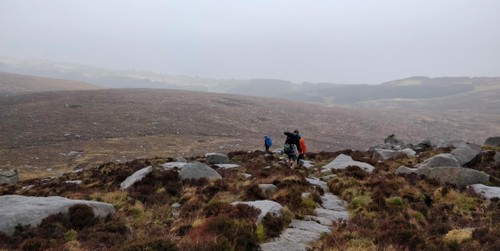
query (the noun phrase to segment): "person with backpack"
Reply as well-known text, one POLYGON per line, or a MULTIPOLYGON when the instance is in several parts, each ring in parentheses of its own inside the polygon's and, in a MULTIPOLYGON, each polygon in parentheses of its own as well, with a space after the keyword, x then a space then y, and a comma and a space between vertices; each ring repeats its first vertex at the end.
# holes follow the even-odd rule
POLYGON ((269 152, 269 148, 272 146, 272 142, 271 138, 267 135, 266 134, 264 143, 265 149, 266 150, 264 151, 269 152))
POLYGON ((296 134, 286 131, 284 133, 287 137, 285 142, 283 151, 288 157, 288 164, 291 169, 294 169, 298 156, 298 151, 296 142, 297 140, 296 134))

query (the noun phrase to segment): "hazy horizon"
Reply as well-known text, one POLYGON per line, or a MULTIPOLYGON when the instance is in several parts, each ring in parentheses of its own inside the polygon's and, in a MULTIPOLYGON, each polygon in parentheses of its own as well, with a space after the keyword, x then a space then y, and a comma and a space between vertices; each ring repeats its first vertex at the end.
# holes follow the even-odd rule
POLYGON ((24 59, 28 58, 73 63, 115 69, 131 69, 172 74, 227 79, 246 79, 261 78, 280 79, 296 82, 364 83, 373 84, 414 76, 442 77, 447 76, 500 76, 500 1, 487 0, 481 1, 458 0, 422 1, 294 1, 200 1, 195 4, 184 1, 78 1, 2 0, 0 4, 0 56, 24 59))

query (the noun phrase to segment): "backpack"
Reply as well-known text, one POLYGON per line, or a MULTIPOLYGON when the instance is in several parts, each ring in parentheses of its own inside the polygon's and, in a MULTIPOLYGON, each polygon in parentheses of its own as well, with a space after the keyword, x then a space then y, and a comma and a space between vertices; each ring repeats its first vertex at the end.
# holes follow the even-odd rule
POLYGON ((293 148, 291 144, 287 143, 285 143, 284 146, 284 152, 285 154, 289 154, 293 152, 293 148))

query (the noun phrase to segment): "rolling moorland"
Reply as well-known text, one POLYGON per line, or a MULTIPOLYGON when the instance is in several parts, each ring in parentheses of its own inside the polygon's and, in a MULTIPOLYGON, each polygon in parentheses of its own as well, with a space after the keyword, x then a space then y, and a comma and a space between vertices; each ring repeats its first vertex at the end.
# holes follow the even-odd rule
MULTIPOLYGON (((467 107, 444 106, 449 102, 467 98, 475 91, 418 101, 429 106, 401 108, 396 104, 378 107, 357 102, 360 107, 300 102, 282 99, 175 90, 135 89, 120 89, 74 90, 39 92, 28 87, 18 93, 0 94, 0 169, 18 169, 21 179, 17 184, 0 185, 0 195, 53 196, 110 203, 114 213, 102 220, 96 220, 90 207, 79 205, 70 207, 68 214, 54 214, 45 218, 38 227, 18 226, 12 235, 0 234, 0 249, 17 250, 256 250, 305 250, 306 245, 314 250, 496 250, 498 246, 500 201, 484 199, 469 188, 415 174, 395 174, 401 165, 415 166, 438 154, 451 152, 453 147, 428 149, 413 156, 400 155, 386 160, 377 159, 372 151, 365 150, 372 145, 382 143, 386 136, 393 133, 406 142, 433 141, 459 139, 482 143, 487 137, 500 134, 498 110, 486 109, 492 99, 478 98, 467 107), (307 159, 314 162, 307 168, 287 169, 283 155, 262 153, 263 135, 268 134, 273 137, 277 150, 284 140, 283 131, 299 128, 308 145, 307 159), (221 176, 220 180, 183 180, 178 169, 165 168, 164 162, 176 161, 182 156, 189 162, 200 161, 216 169, 221 176), (333 172, 337 176, 330 176, 322 168, 343 153, 356 160, 373 165, 374 169, 370 174, 355 166, 333 172), (255 225, 259 211, 249 206, 230 203, 267 199, 283 206, 282 215, 268 215, 255 225), (338 196, 342 209, 349 221, 330 223, 320 219, 334 195, 338 196), (208 152, 224 152, 238 168, 226 169, 211 164, 204 155, 208 152), (140 181, 125 189, 120 186, 129 175, 150 165, 153 170, 140 181), (260 185, 271 185, 277 188, 272 194, 261 194, 260 185), (444 105, 434 107, 425 102, 444 105), (292 247, 283 248, 286 242, 292 247)), ((461 169, 477 169, 490 175, 486 185, 499 186, 498 147, 483 147, 482 151, 461 169)), ((24 82, 24 76, 14 75, 7 83, 24 82)))
MULTIPOLYGON (((7 80, 2 82, 5 87, 20 83, 32 83, 34 93, 4 96, 0 100, 0 128, 0 169, 20 169, 25 178, 49 173, 55 176, 61 170, 75 169, 94 166, 107 161, 124 161, 142 157, 149 158, 171 154, 190 156, 211 151, 227 152, 237 150, 249 150, 261 148, 264 135, 271 135, 275 142, 275 147, 279 147, 284 140, 283 131, 287 130, 300 129, 311 151, 330 151, 350 148, 363 150, 376 143, 389 134, 394 133, 407 142, 416 142, 428 139, 438 140, 459 139, 482 143, 488 136, 500 134, 500 116, 494 116, 498 111, 489 109, 481 110, 476 107, 489 102, 471 102, 471 110, 455 109, 430 105, 424 109, 401 109, 397 107, 371 108, 361 108, 290 101, 281 99, 175 90, 135 89, 114 89, 44 92, 39 92, 35 80, 48 83, 54 80, 19 75, 3 74, 7 80)), ((67 86, 84 89, 94 86, 80 85, 69 82, 67 86)), ((444 99, 463 100, 460 95, 444 97, 444 99)), ((431 102, 446 104, 441 98, 427 100, 431 102)), ((493 95, 491 99, 499 99, 493 95)))

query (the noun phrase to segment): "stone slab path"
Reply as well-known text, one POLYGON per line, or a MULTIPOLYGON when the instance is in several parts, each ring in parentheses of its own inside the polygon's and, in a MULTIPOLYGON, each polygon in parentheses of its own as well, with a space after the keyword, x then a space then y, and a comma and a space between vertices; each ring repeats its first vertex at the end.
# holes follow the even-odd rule
POLYGON ((321 197, 322 201, 321 207, 315 209, 315 215, 306 216, 304 220, 292 220, 288 228, 283 231, 280 236, 268 242, 260 244, 260 246, 263 251, 306 251, 309 243, 320 239, 322 233, 330 233, 332 224, 337 221, 349 219, 349 214, 346 208, 347 203, 328 191, 327 183, 315 177, 310 177, 306 179, 311 185, 321 187, 325 192, 323 196, 321 197))

